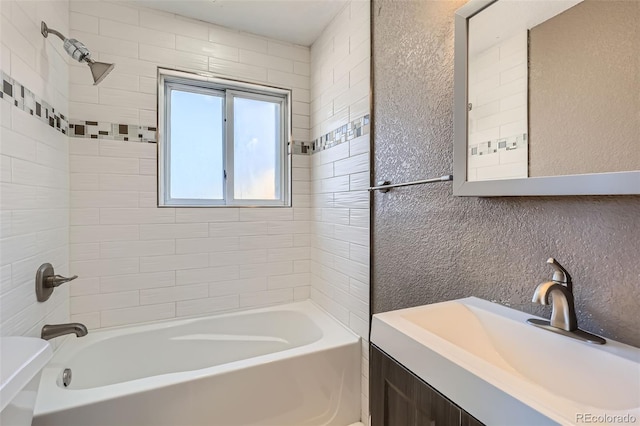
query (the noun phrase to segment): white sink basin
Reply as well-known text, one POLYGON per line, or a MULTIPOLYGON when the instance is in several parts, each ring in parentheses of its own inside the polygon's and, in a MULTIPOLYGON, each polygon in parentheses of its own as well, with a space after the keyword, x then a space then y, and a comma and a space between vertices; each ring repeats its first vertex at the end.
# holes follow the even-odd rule
POLYGON ((0 342, 0 424, 9 426, 20 425, 31 425, 31 421, 35 404, 40 375, 41 371, 51 358, 53 354, 50 344, 42 339, 29 337, 1 337, 0 342))
POLYGON ((480 420, 489 425, 512 425, 573 424, 586 423, 587 416, 606 416, 597 424, 622 423, 614 416, 623 416, 640 423, 640 349, 609 340, 606 345, 592 345, 541 329, 525 323, 531 315, 476 298, 468 298, 374 315, 372 326, 372 342, 480 420))

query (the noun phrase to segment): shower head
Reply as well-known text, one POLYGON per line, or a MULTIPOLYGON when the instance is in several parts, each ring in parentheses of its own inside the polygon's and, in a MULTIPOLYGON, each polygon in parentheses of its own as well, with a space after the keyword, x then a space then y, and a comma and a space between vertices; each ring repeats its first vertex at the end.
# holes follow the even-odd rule
POLYGON ((86 60, 91 71, 94 81, 94 85, 98 84, 114 69, 115 65, 101 62, 96 62, 89 58, 86 60))
POLYGON ((69 39, 57 31, 48 27, 46 23, 42 20, 41 25, 41 33, 46 39, 50 33, 53 34, 60 38, 64 42, 63 46, 65 51, 74 59, 79 62, 85 62, 90 68, 94 82, 94 86, 98 84, 114 69, 115 65, 101 62, 97 62, 92 59, 89 49, 81 42, 75 39, 69 39))

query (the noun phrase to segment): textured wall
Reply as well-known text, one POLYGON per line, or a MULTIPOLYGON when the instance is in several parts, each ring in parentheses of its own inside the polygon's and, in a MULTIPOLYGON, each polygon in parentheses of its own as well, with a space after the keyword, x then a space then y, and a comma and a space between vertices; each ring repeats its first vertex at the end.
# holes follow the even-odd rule
MULTIPOLYGON (((550 308, 538 308, 530 303, 535 286, 553 275, 544 260, 553 255, 573 274, 580 327, 636 346, 640 346, 640 261, 640 196, 493 198, 453 198, 450 183, 401 189, 374 196, 372 230, 372 308, 374 313, 473 295, 511 305, 515 308, 548 316, 550 308)), ((374 181, 388 179, 394 182, 424 178, 451 172, 453 161, 453 14, 463 1, 376 1, 373 6, 373 56, 374 108, 373 113, 374 181)))

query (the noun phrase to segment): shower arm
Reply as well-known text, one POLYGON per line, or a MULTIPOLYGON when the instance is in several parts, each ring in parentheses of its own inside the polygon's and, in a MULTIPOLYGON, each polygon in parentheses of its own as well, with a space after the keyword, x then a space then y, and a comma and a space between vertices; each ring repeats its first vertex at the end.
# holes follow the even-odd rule
POLYGON ((61 39, 64 42, 67 38, 57 30, 49 28, 46 23, 43 20, 41 23, 41 34, 46 38, 47 38, 49 33, 51 33, 55 35, 61 39))

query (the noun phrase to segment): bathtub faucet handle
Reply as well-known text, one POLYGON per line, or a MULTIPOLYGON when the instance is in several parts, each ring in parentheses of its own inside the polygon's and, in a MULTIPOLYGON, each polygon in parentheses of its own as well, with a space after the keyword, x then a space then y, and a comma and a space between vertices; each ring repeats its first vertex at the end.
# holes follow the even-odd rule
POLYGON ((54 288, 59 286, 60 285, 76 279, 79 277, 76 275, 69 277, 64 277, 60 275, 52 275, 54 276, 50 276, 46 277, 45 282, 45 286, 50 288, 54 288))
POLYGON ((44 263, 37 269, 35 284, 36 294, 38 302, 44 302, 49 299, 55 288, 63 284, 78 278, 77 274, 70 277, 66 277, 56 274, 53 267, 50 263, 44 263))

